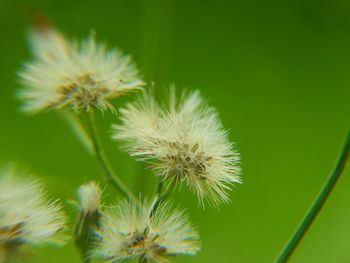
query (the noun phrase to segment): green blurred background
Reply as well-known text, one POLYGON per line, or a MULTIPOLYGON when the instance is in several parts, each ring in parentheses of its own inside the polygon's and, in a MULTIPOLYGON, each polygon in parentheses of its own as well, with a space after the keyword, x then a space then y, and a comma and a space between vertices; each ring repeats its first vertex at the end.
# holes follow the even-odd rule
MULTIPOLYGON (((232 193, 232 203, 216 209, 208 207, 204 211, 197 207, 197 199, 184 188, 176 196, 176 201, 188 209, 200 228, 203 249, 197 257, 179 256, 175 262, 218 262, 257 263, 272 262, 302 218, 334 166, 349 126, 350 106, 350 2, 342 0, 324 1, 304 0, 286 1, 234 0, 230 1, 182 0, 173 1, 151 0, 120 0, 80 1, 24 0, 20 1, 0 0, 0 164, 15 160, 23 167, 39 175, 55 197, 65 200, 76 199, 76 188, 82 183, 91 180, 101 180, 98 166, 76 139, 62 117, 54 112, 29 117, 19 111, 20 102, 13 97, 19 86, 16 74, 22 63, 30 58, 25 36, 30 23, 31 13, 43 13, 67 36, 77 38, 85 37, 94 29, 97 33, 97 38, 132 54, 146 80, 154 81, 160 86, 175 83, 179 89, 200 89, 209 102, 218 108, 225 126, 231 131, 231 139, 237 142, 242 158, 244 184, 237 186, 232 193)), ((291 262, 345 263, 350 261, 350 169, 347 169, 326 206, 292 258, 291 262)), ((99 115, 98 122, 114 166, 131 188, 136 189, 144 182, 134 176, 140 173, 142 166, 118 150, 117 144, 109 140, 110 124, 117 119, 111 114, 99 115)), ((26 262, 79 262, 79 256, 72 243, 61 249, 48 246, 28 249, 35 256, 26 262)), ((65 206, 73 224, 77 210, 66 201, 65 206)), ((115 199, 115 191, 106 188, 106 201, 115 199)), ((154 178, 150 175, 146 175, 149 191, 154 178)), ((125 99, 115 103, 125 103, 125 99)))

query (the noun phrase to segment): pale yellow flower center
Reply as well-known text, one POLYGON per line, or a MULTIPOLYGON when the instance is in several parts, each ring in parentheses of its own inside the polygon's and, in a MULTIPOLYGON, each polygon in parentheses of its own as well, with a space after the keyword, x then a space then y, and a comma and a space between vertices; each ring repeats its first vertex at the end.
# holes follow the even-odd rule
POLYGON ((178 176, 182 177, 189 176, 197 176, 202 179, 206 179, 206 175, 207 169, 211 164, 213 158, 211 156, 207 156, 203 151, 199 151, 199 144, 197 143, 191 146, 188 144, 177 142, 169 142, 170 152, 163 158, 161 160, 162 163, 166 163, 171 168, 168 174, 169 177, 178 176))
POLYGON ((67 85, 58 88, 57 92, 60 94, 60 98, 56 101, 50 103, 49 107, 58 108, 68 107, 77 110, 82 110, 89 111, 94 107, 98 108, 100 107, 107 108, 112 107, 104 98, 109 95, 110 90, 104 87, 103 83, 96 81, 90 74, 86 74, 77 77, 69 81, 67 85))

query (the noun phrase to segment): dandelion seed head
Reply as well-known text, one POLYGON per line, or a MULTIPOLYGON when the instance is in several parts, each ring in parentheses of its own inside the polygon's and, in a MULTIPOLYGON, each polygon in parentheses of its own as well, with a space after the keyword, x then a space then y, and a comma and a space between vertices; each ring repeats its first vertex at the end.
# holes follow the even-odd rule
POLYGON ((173 90, 170 96, 168 107, 161 107, 149 93, 144 92, 140 100, 134 103, 129 103, 125 108, 121 109, 121 124, 114 126, 114 139, 124 141, 126 147, 130 154, 140 160, 150 163, 150 168, 170 186, 183 182, 187 183, 190 189, 196 193, 201 203, 205 197, 214 205, 229 201, 228 192, 234 183, 240 183, 239 153, 234 149, 234 144, 229 142, 227 133, 223 128, 217 112, 206 104, 198 92, 183 95, 178 101, 173 90))
POLYGON ((19 75, 24 87, 19 93, 19 97, 24 100, 24 104, 23 109, 28 112, 35 113, 45 110, 52 109, 68 109, 76 111, 91 111, 98 109, 103 111, 109 109, 114 111, 114 108, 108 100, 121 96, 130 91, 141 89, 143 85, 142 80, 138 77, 138 73, 129 56, 124 55, 116 49, 108 50, 104 44, 96 43, 94 36, 80 42, 74 42, 66 40, 60 33, 53 28, 47 27, 34 29, 30 35, 30 41, 34 57, 33 61, 26 64, 20 72, 19 75))
POLYGON ((19 246, 23 244, 36 244, 48 241, 54 242, 55 241, 59 242, 61 240, 56 237, 56 233, 63 229, 66 221, 66 217, 62 211, 61 206, 57 201, 52 201, 48 199, 42 185, 37 181, 26 179, 21 175, 17 175, 15 171, 9 170, 0 174, 0 247, 4 252, 8 247, 15 246, 19 246))
POLYGON ((189 222, 187 217, 183 211, 178 210, 172 211, 169 203, 163 203, 155 209, 156 199, 151 203, 146 202, 141 205, 137 203, 131 203, 128 201, 122 201, 114 208, 107 211, 102 218, 102 225, 101 229, 98 233, 100 240, 96 250, 97 254, 101 255, 109 262, 115 262, 129 260, 138 257, 146 258, 148 261, 159 263, 170 262, 168 257, 179 254, 195 255, 200 249, 198 234, 189 222))
POLYGON ((101 203, 101 188, 94 182, 90 182, 79 187, 78 191, 78 195, 80 200, 81 210, 82 208, 83 213, 87 214, 88 213, 93 213, 99 211, 101 203))

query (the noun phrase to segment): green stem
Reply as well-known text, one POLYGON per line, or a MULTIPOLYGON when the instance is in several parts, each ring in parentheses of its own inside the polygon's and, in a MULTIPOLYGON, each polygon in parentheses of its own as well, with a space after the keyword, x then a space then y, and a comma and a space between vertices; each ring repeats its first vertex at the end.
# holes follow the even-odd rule
POLYGON ((94 234, 95 230, 99 229, 100 225, 100 219, 101 215, 99 211, 91 212, 86 213, 86 212, 81 210, 79 217, 76 224, 74 234, 75 240, 75 244, 81 253, 81 258, 83 263, 90 263, 92 262, 91 258, 89 254, 91 246, 92 241, 95 236, 94 234))
POLYGON ((158 197, 162 195, 161 194, 163 189, 163 182, 161 178, 160 178, 158 183, 156 191, 156 195, 158 195, 158 197))
POLYGON ((113 170, 107 158, 105 153, 101 142, 93 113, 86 113, 87 124, 90 135, 93 145, 94 154, 99 163, 108 182, 114 186, 122 195, 130 200, 137 200, 134 196, 122 182, 113 170))
POLYGON ((84 258, 83 261, 83 263, 90 263, 93 261, 89 258, 84 258))
POLYGON ((345 168, 349 158, 350 150, 350 133, 348 133, 348 136, 342 152, 334 170, 318 196, 316 200, 310 209, 300 225, 283 250, 278 258, 275 262, 278 263, 283 263, 287 262, 308 230, 317 216, 330 195, 337 182, 345 168))
POLYGON ((159 179, 158 186, 157 184, 156 196, 158 196, 159 203, 160 202, 166 200, 171 194, 173 191, 175 187, 175 185, 167 186, 164 193, 164 184, 162 180, 163 179, 159 179))
POLYGON ((158 198, 154 206, 151 214, 152 217, 154 213, 158 208, 161 202, 166 201, 169 197, 171 193, 172 193, 175 186, 173 185, 169 187, 167 187, 166 192, 163 192, 164 187, 162 179, 160 178, 158 183, 155 195, 158 198))

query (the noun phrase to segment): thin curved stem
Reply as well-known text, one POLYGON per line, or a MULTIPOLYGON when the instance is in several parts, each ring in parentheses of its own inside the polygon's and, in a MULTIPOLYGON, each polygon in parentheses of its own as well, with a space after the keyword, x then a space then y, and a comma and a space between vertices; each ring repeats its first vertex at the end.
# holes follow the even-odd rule
POLYGON ((158 208, 161 203, 167 200, 173 191, 175 187, 174 185, 170 186, 170 187, 168 186, 165 192, 163 191, 165 187, 164 188, 164 184, 161 178, 160 178, 157 186, 155 195, 157 199, 157 200, 153 208, 151 215, 151 217, 158 208))
POLYGON ((350 149, 350 133, 348 133, 347 139, 344 145, 344 147, 335 168, 333 172, 325 184, 322 190, 300 225, 283 250, 280 255, 275 262, 278 263, 283 263, 287 262, 308 230, 321 210, 331 193, 341 175, 344 170, 349 159, 350 149))
POLYGON ((169 197, 173 191, 175 187, 175 185, 168 186, 168 187, 165 186, 161 178, 158 183, 156 194, 156 195, 158 198, 158 202, 160 202, 164 201, 169 198, 169 197))
POLYGON ((156 195, 161 196, 163 188, 163 183, 162 179, 159 179, 159 180, 156 191, 156 195))
POLYGON ((88 129, 93 145, 94 154, 99 163, 108 182, 112 184, 122 195, 130 200, 136 200, 135 196, 132 193, 122 182, 113 170, 105 153, 101 142, 93 113, 86 113, 86 116, 88 129))

